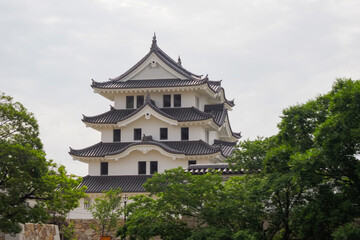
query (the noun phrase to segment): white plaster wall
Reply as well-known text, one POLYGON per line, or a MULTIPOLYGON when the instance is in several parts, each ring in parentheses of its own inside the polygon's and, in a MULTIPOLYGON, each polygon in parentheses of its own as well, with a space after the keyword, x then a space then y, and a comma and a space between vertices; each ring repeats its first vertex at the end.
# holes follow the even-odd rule
MULTIPOLYGON (((180 167, 185 168, 188 166, 188 159, 175 159, 162 155, 159 151, 155 150, 151 150, 146 153, 139 151, 135 150, 128 155, 122 158, 117 161, 109 161, 109 175, 138 175, 138 161, 147 161, 147 175, 150 175, 150 161, 158 161, 158 172, 161 173, 168 169, 180 167)), ((210 163, 210 160, 204 159, 198 161, 198 163, 210 163)), ((100 167, 100 164, 97 166, 100 167)))
MULTIPOLYGON (((67 215, 67 219, 93 219, 92 215, 91 214, 88 210, 84 208, 84 203, 85 199, 80 199, 80 206, 74 209, 67 215)), ((104 194, 102 193, 88 193, 88 197, 90 198, 90 204, 94 202, 95 198, 98 198, 102 196, 104 194)), ((127 197, 129 197, 141 194, 147 194, 145 193, 123 193, 123 195, 127 194, 127 197)), ((128 203, 133 202, 129 198, 128 203)), ((122 201, 121 206, 125 205, 124 204, 122 201)))
POLYGON ((127 94, 119 94, 115 95, 114 100, 114 108, 117 109, 126 109, 126 96, 134 96, 134 108, 136 108, 137 104, 137 96, 139 95, 144 96, 144 100, 147 94, 148 93, 144 93, 134 94, 129 93, 127 94))
POLYGON ((109 128, 104 128, 106 129, 102 129, 101 132, 101 141, 104 142, 112 142, 113 140, 113 129, 109 128))
POLYGON ((126 96, 122 94, 118 94, 114 96, 114 108, 117 109, 125 109, 126 107, 126 96))
MULTIPOLYGON (((150 161, 158 161, 158 172, 161 173, 168 169, 179 167, 184 168, 188 166, 188 159, 174 159, 170 157, 162 155, 158 150, 151 150, 146 153, 136 150, 134 150, 128 155, 116 161, 109 159, 108 164, 108 175, 138 175, 138 161, 147 161, 147 175, 150 175, 150 161)), ((94 176, 100 176, 100 162, 97 161, 89 163, 89 175, 94 176)), ((197 163, 206 164, 212 163, 209 159, 196 159, 197 163)))
MULTIPOLYGON (((205 141, 205 130, 202 126, 198 125, 182 126, 174 126, 162 121, 155 117, 152 114, 148 120, 143 116, 126 126, 121 128, 121 142, 134 142, 134 128, 142 128, 142 135, 145 134, 146 136, 151 135, 154 140, 160 141, 160 133, 160 128, 168 128, 168 140, 161 140, 162 141, 181 141, 181 127, 189 127, 189 141, 196 141, 201 139, 205 141)), ((101 129, 101 142, 113 142, 113 129, 106 129, 101 129)))
MULTIPOLYGON (((150 93, 150 96, 152 100, 154 100, 157 107, 162 108, 163 106, 163 95, 171 95, 171 107, 173 107, 174 101, 174 94, 181 94, 182 96, 182 107, 190 107, 195 106, 195 97, 197 93, 193 91, 172 91, 170 92, 158 92, 154 93, 154 92, 150 93)), ((128 94, 122 93, 120 93, 114 96, 114 107, 117 109, 126 109, 126 96, 134 96, 134 100, 135 102, 134 106, 136 106, 136 96, 139 95, 143 95, 145 98, 148 93, 147 92, 143 92, 143 93, 136 94, 126 93, 128 94)), ((202 111, 203 109, 204 104, 206 104, 206 99, 203 95, 199 95, 199 101, 201 107, 202 105, 202 111)))
POLYGON ((199 99, 199 110, 204 111, 204 107, 207 103, 208 105, 208 97, 207 97, 204 95, 198 95, 199 99))
POLYGON ((173 79, 178 78, 172 74, 165 69, 158 63, 155 62, 154 64, 149 63, 149 64, 132 78, 132 80, 141 80, 160 79, 173 79))
MULTIPOLYGON (((133 133, 135 128, 142 128, 142 134, 148 135, 152 136, 154 140, 160 140, 160 128, 168 128, 168 141, 181 141, 181 126, 173 126, 156 118, 156 117, 151 114, 150 119, 146 119, 145 116, 138 119, 125 127, 121 128, 121 142, 132 142, 134 141, 133 137, 133 133)), ((200 126, 189 126, 189 140, 195 140, 204 139, 205 135, 204 134, 204 129, 200 126)), ((112 137, 110 140, 112 141, 112 137)))
MULTIPOLYGON (((79 207, 76 208, 71 211, 70 212, 68 215, 68 219, 93 219, 92 215, 84 206, 84 201, 87 199, 80 199, 79 203, 80 201, 79 207)), ((91 194, 88 194, 90 199, 90 203, 95 200, 95 195, 91 194)), ((98 197, 101 195, 97 196, 98 197)))
POLYGON ((88 175, 92 176, 94 175, 98 175, 96 176, 100 175, 100 163, 99 161, 95 161, 93 162, 89 162, 88 165, 88 175))
POLYGON ((213 144, 215 139, 219 139, 218 136, 218 132, 216 131, 209 131, 209 144, 211 145, 213 144))
MULTIPOLYGON (((205 141, 205 129, 201 126, 189 126, 189 140, 192 141, 197 141, 201 139, 204 141, 205 141)), ((179 128, 179 141, 181 137, 181 131, 179 128)))

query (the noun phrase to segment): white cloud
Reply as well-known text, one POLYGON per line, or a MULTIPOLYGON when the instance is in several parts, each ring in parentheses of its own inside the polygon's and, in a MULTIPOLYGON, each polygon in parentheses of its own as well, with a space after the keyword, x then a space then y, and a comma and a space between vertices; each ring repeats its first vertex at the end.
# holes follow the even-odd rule
POLYGON ((109 101, 94 93, 90 87, 92 77, 99 82, 122 74, 148 52, 153 32, 157 33, 159 46, 174 59, 180 54, 185 67, 192 72, 209 75, 214 80, 222 79, 228 99, 235 98, 236 106, 231 113, 232 128, 236 131, 241 131, 245 139, 263 135, 268 136, 276 133, 276 127, 283 108, 305 101, 329 90, 336 77, 360 78, 360 1, 306 1, 266 0, 240 1, 236 0, 166 1, 162 0, 148 1, 85 0, 73 1, 38 1, 0 1, 0 72, 1 90, 14 97, 34 113, 39 121, 42 139, 48 156, 58 162, 66 165, 69 171, 81 175, 87 175, 86 166, 73 161, 68 154, 68 147, 81 148, 96 143, 100 138, 96 131, 85 127, 81 121, 81 114, 93 115, 108 111, 109 101))

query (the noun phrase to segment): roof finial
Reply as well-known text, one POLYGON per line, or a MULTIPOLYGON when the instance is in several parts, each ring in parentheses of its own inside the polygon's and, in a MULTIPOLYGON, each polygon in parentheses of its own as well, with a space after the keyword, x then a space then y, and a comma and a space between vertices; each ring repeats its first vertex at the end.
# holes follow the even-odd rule
POLYGON ((178 59, 178 65, 182 66, 180 65, 182 65, 181 59, 179 54, 178 59))
POLYGON ((157 46, 156 34, 154 31, 154 34, 152 42, 151 49, 154 50, 157 46))

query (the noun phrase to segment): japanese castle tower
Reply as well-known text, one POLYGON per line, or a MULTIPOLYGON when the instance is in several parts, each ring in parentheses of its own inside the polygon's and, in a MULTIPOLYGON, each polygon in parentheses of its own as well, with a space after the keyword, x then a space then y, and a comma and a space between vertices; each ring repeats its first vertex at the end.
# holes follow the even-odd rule
POLYGON ((121 75, 106 82, 99 82, 93 81, 91 86, 95 92, 114 102, 109 111, 95 116, 84 116, 82 120, 86 126, 101 132, 101 139, 99 143, 80 150, 70 149, 70 154, 74 159, 89 164, 88 176, 84 177, 82 184, 88 187, 87 192, 90 197, 107 190, 120 187, 125 194, 129 195, 144 192, 142 185, 152 174, 180 166, 187 170, 197 168, 203 171, 205 166, 224 166, 223 161, 232 154, 235 145, 240 137, 240 133, 233 132, 230 125, 228 113, 234 106, 234 102, 226 99, 224 90, 221 86, 221 81, 210 81, 207 76, 198 75, 190 72, 182 67, 181 60, 175 61, 159 48, 157 44, 156 36, 154 35, 149 53, 131 68, 121 75))

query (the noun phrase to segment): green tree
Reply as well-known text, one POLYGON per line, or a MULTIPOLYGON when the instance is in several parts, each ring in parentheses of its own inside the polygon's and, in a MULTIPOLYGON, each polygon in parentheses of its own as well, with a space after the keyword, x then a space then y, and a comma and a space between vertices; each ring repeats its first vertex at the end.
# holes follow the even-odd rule
POLYGON ((72 174, 68 175, 64 166, 60 165, 61 166, 55 166, 50 169, 47 175, 43 177, 44 180, 50 189, 56 189, 53 191, 44 193, 45 199, 44 203, 47 212, 50 216, 50 220, 47 222, 61 226, 65 220, 67 214, 73 209, 79 206, 79 200, 86 197, 85 191, 87 187, 77 188, 82 180, 83 179, 72 174))
POLYGON ((339 239, 344 236, 357 237, 358 232, 353 225, 360 216, 360 163, 359 159, 360 147, 360 82, 349 79, 338 79, 334 84, 331 91, 305 103, 292 106, 284 110, 278 125, 279 133, 271 137, 243 141, 228 162, 236 169, 244 172, 244 176, 231 178, 226 181, 218 174, 193 175, 186 173, 181 169, 166 171, 162 174, 155 174, 144 186, 151 196, 137 196, 129 206, 129 221, 118 231, 125 236, 131 236, 137 239, 147 239, 158 235, 165 239, 182 239, 175 237, 183 234, 183 239, 313 239, 339 239), (194 228, 183 224, 182 217, 197 219, 194 228), (144 231, 142 223, 147 223, 144 231))
POLYGON ((118 234, 124 237, 130 236, 136 239, 149 239, 155 236, 159 236, 163 239, 249 239, 253 238, 258 239, 262 237, 265 219, 263 202, 257 200, 264 197, 266 191, 263 180, 259 178, 250 176, 232 178, 224 183, 224 180, 219 173, 199 175, 193 175, 184 172, 181 168, 166 171, 161 174, 155 174, 144 186, 146 190, 150 192, 152 196, 137 196, 132 198, 133 202, 128 205, 126 210, 129 214, 127 222, 119 230, 118 234), (195 221, 193 226, 188 225, 187 220, 195 221))
POLYGON ((59 199, 61 192, 65 192, 70 195, 75 194, 75 198, 61 196, 64 201, 56 207, 56 213, 65 214, 69 209, 78 205, 78 197, 84 196, 84 189, 78 190, 73 189, 72 180, 67 179, 64 167, 59 168, 51 161, 46 160, 45 153, 39 135, 39 128, 36 120, 33 114, 29 112, 21 103, 13 101, 11 97, 1 93, 0 98, 0 205, 0 231, 10 233, 18 233, 21 229, 19 223, 34 222, 46 222, 49 218, 49 211, 53 211, 51 202, 56 203, 59 199))
POLYGON ((235 167, 244 169, 246 173, 254 173, 254 167, 262 169, 260 175, 267 180, 267 185, 271 193, 267 206, 268 212, 269 225, 267 237, 271 239, 291 239, 295 238, 308 239, 331 239, 330 235, 340 225, 352 221, 359 216, 359 188, 360 166, 357 157, 359 153, 360 139, 360 81, 353 81, 349 79, 338 79, 329 93, 317 97, 304 104, 300 104, 288 108, 283 111, 282 119, 278 126, 280 130, 278 134, 268 139, 251 141, 246 141, 240 144, 240 148, 229 161, 235 163, 235 167))
POLYGON ((94 219, 96 220, 97 224, 92 226, 94 230, 102 236, 109 236, 112 232, 116 230, 118 223, 118 221, 122 213, 121 206, 121 189, 117 189, 115 190, 110 190, 106 192, 104 196, 95 199, 93 204, 89 207, 89 211, 90 211, 94 219))

